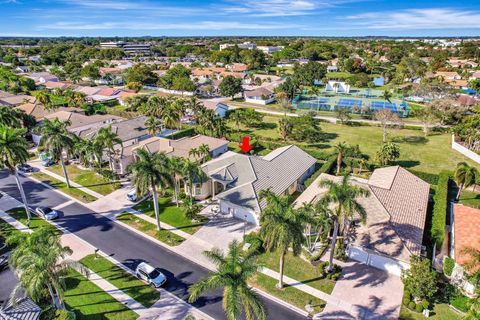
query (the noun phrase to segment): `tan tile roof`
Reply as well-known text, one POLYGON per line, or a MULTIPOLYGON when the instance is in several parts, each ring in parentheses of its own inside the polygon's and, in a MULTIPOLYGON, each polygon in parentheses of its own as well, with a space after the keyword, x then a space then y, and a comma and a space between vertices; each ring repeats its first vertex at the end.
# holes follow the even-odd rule
POLYGON ((50 119, 58 118, 61 121, 71 121, 70 129, 71 129, 91 124, 95 123, 106 122, 110 123, 111 121, 118 120, 122 120, 122 118, 117 116, 109 115, 95 115, 87 116, 81 113, 64 110, 62 110, 46 115, 45 118, 50 119))
POLYGON ((36 98, 32 96, 28 95, 11 95, 13 96, 9 96, 0 98, 0 102, 4 102, 4 104, 10 105, 14 105, 17 106, 26 103, 26 102, 31 103, 35 102, 36 98))
POLYGON ((454 250, 456 263, 465 264, 471 258, 462 252, 465 248, 472 247, 480 250, 480 209, 476 209, 459 204, 454 204, 454 250))

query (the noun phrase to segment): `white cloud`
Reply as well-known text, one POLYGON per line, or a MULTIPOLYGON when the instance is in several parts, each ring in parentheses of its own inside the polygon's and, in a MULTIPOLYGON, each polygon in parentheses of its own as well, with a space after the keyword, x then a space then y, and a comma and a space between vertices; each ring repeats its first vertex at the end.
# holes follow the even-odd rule
POLYGON ((430 8, 428 9, 410 9, 401 11, 389 12, 373 12, 343 17, 338 17, 341 19, 348 19, 352 29, 396 29, 411 30, 434 29, 459 29, 480 28, 480 11, 467 11, 445 8, 430 8))
POLYGON ((251 23, 231 22, 201 21, 203 22, 189 23, 153 23, 131 22, 122 23, 118 22, 89 23, 73 22, 59 22, 52 24, 40 26, 39 29, 79 30, 113 30, 117 29, 130 30, 170 30, 174 29, 179 30, 229 30, 233 29, 244 30, 256 30, 260 29, 265 30, 282 29, 295 28, 299 25, 279 23, 251 23))

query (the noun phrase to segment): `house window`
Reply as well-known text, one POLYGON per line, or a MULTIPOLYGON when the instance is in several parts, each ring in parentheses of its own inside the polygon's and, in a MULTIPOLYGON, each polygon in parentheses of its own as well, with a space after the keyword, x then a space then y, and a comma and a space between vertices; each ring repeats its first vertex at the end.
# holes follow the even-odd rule
POLYGON ((194 184, 194 194, 197 195, 201 194, 202 192, 202 184, 198 183, 194 184))

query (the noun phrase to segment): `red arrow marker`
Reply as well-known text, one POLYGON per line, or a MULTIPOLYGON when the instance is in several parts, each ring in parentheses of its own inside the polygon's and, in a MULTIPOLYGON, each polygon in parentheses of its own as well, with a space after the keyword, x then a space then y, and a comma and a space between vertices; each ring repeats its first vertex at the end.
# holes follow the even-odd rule
POLYGON ((239 145, 242 150, 244 153, 248 153, 253 147, 250 145, 249 141, 249 137, 243 137, 242 140, 242 144, 239 145))

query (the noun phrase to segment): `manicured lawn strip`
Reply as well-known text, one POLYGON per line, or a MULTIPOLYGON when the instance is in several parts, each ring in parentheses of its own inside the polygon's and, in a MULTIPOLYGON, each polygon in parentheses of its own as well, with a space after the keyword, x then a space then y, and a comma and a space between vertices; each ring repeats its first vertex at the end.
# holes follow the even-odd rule
POLYGON ((150 236, 155 238, 160 241, 166 243, 167 245, 174 246, 181 244, 185 239, 167 230, 163 229, 159 231, 156 229, 156 225, 153 224, 138 217, 136 217, 132 214, 125 212, 117 216, 117 220, 127 224, 132 227, 150 236))
MULTIPOLYGON (((81 169, 75 165, 68 165, 67 168, 68 175, 71 181, 73 181, 91 190, 103 195, 107 195, 121 187, 120 183, 111 183, 106 179, 100 175, 91 170, 85 170, 81 169)), ((59 165, 55 165, 46 169, 50 171, 59 175, 63 177, 64 175, 62 167, 59 165)))
POLYGON ((148 308, 154 304, 160 297, 160 293, 156 290, 125 271, 108 260, 102 257, 95 259, 95 255, 89 255, 80 260, 81 263, 91 270, 98 274, 105 279, 141 304, 148 308))
MULTIPOLYGON (((299 257, 295 257, 290 253, 288 253, 285 258, 284 270, 284 274, 289 277, 304 283, 307 285, 317 289, 328 294, 332 292, 335 285, 335 281, 320 278, 320 269, 305 261, 299 257)), ((267 252, 259 256, 259 263, 268 268, 278 272, 279 270, 279 253, 275 252, 271 253, 267 252)))
POLYGON ((83 202, 91 202, 97 200, 97 198, 78 189, 74 187, 67 188, 66 183, 60 181, 44 173, 40 172, 36 172, 31 174, 32 177, 45 183, 56 189, 69 195, 83 202))
POLYGON ((326 302, 320 299, 310 295, 302 291, 290 286, 285 285, 283 289, 278 289, 276 285, 278 281, 266 275, 259 273, 257 273, 250 282, 252 286, 262 290, 278 298, 299 308, 304 310, 306 305, 310 299, 313 307, 314 305, 314 313, 318 313, 322 311, 326 304, 326 302))
MULTIPOLYGON (((34 230, 41 227, 46 227, 51 228, 55 230, 60 234, 62 233, 61 231, 51 224, 42 218, 33 213, 31 213, 31 219, 28 227, 33 230, 34 230)), ((25 210, 23 207, 19 207, 7 211, 8 214, 23 224, 26 225, 27 218, 25 210)))
MULTIPOLYGON (((433 311, 430 312, 430 317, 427 319, 436 320, 459 320, 463 318, 454 311, 446 304, 435 304, 433 311)), ((402 305, 399 320, 422 320, 426 319, 422 313, 418 313, 410 310, 402 305)))
MULTIPOLYGON (((201 228, 208 219, 202 216, 198 216, 199 222, 194 222, 185 216, 184 210, 181 206, 177 207, 175 203, 171 202, 171 198, 159 197, 159 203, 160 221, 165 223, 171 226, 179 229, 190 234, 193 234, 201 228)), ((139 203, 132 208, 143 213, 151 217, 155 218, 155 214, 152 200, 148 199, 139 203)))
POLYGON ((100 288, 77 272, 72 270, 66 280, 66 286, 67 288, 64 299, 67 309, 75 312, 77 320, 130 320, 137 319, 138 315, 116 300, 100 288))
MULTIPOLYGON (((464 205, 475 208, 480 208, 480 193, 472 192, 471 191, 464 190, 461 194, 460 199, 460 203, 464 204, 464 205)), ((478 191, 480 192, 480 190, 476 190, 478 191)))

